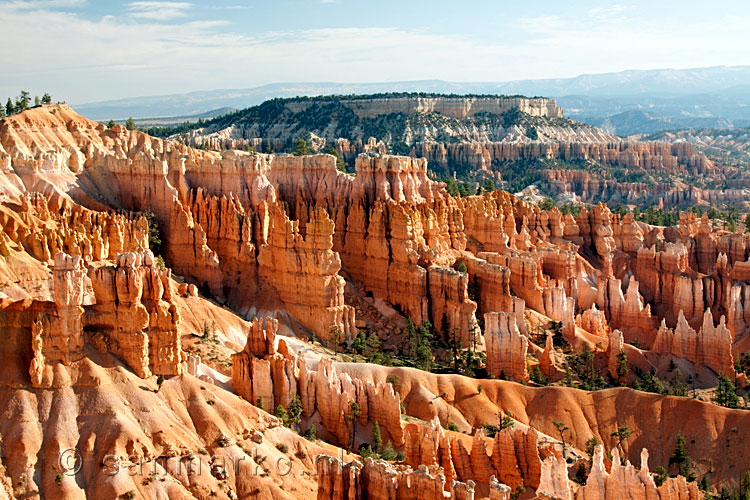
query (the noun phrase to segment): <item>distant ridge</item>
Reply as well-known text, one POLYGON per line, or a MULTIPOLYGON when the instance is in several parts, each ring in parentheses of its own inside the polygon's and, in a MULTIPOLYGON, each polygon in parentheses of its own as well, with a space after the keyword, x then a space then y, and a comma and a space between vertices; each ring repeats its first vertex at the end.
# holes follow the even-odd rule
POLYGON ((750 123, 750 108, 746 104, 750 99, 750 66, 719 66, 710 68, 638 70, 555 79, 523 80, 504 82, 453 82, 434 80, 370 83, 305 82, 293 83, 275 83, 252 88, 199 91, 183 94, 135 97, 74 106, 82 114, 96 120, 185 116, 192 116, 222 108, 243 109, 277 97, 365 94, 393 92, 421 92, 434 94, 515 95, 554 97, 569 117, 594 125, 607 124, 608 130, 623 135, 634 133, 650 133, 671 128, 745 126, 750 123), (642 115, 628 114, 609 120, 607 119, 630 111, 641 111, 642 115))

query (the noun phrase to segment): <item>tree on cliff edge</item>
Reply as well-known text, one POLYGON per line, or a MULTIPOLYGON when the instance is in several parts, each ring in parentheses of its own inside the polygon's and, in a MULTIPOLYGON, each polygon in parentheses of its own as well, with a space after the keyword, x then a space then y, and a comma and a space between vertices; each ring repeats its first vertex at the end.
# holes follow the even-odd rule
POLYGON ((294 155, 297 156, 301 156, 310 154, 311 152, 310 148, 306 139, 302 137, 298 137, 295 144, 294 155))

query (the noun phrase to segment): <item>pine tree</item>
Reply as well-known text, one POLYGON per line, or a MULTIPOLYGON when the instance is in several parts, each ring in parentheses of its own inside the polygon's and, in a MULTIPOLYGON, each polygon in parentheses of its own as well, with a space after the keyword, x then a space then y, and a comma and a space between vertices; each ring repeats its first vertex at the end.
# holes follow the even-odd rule
POLYGON ((622 378, 626 376, 628 372, 628 361, 627 354, 625 350, 621 350, 618 354, 616 359, 616 363, 617 367, 616 370, 618 377, 622 378))
POLYGON ((372 330, 367 337, 366 341, 366 345, 368 350, 369 356, 373 356, 380 352, 381 348, 381 342, 379 336, 372 330))
POLYGON ((6 116, 5 109, 3 106, 0 106, 0 119, 4 118, 6 116))
POLYGON ((585 450, 587 454, 592 458, 596 447, 597 446, 602 443, 600 441, 596 436, 593 436, 587 440, 585 444, 585 450))
POLYGON ((41 99, 42 104, 46 104, 47 105, 51 104, 51 96, 47 93, 45 92, 41 99))
POLYGON ((382 440, 379 423, 376 420, 373 424, 371 434, 371 445, 375 451, 379 452, 382 446, 382 440))
POLYGON ((352 423, 352 434, 351 449, 355 448, 354 447, 356 435, 356 421, 361 414, 360 406, 355 402, 351 402, 349 408, 349 414, 344 419, 352 423))
POLYGON ((397 459, 397 455, 390 440, 389 440, 386 445, 381 454, 381 458, 388 461, 392 461, 397 459))
POLYGON ((562 445, 562 452, 563 458, 567 458, 566 457, 567 446, 564 435, 566 431, 570 433, 570 428, 561 422, 553 421, 552 423, 556 428, 559 434, 562 445))
POLYGON ((432 366, 433 359, 433 355, 431 347, 433 336, 430 331, 431 325, 427 320, 417 328, 417 340, 415 352, 416 362, 417 367, 428 372, 432 366))
POLYGON ((668 471, 662 466, 658 466, 654 471, 654 480, 657 487, 661 487, 668 477, 668 471))
POLYGON ((115 126, 115 122, 113 120, 109 120, 107 124, 107 128, 111 129, 112 128, 115 126))
POLYGON ((131 118, 130 116, 126 122, 126 129, 131 131, 136 129, 136 126, 134 121, 132 117, 131 118))
POLYGON ((302 410, 303 410, 301 400, 298 394, 295 394, 291 400, 289 404, 287 409, 288 417, 287 421, 289 427, 295 427, 299 422, 301 418, 302 410))
POLYGON ((16 101, 16 105, 17 113, 28 109, 31 98, 29 92, 24 90, 20 94, 16 101))
POLYGON ((307 155, 311 153, 307 140, 302 137, 296 139, 294 154, 296 156, 300 156, 307 155))
POLYGON ((672 455, 669 460, 669 466, 674 465, 678 468, 678 473, 686 478, 689 478, 692 461, 687 451, 685 437, 680 433, 678 433, 676 446, 672 455))
POLYGON ((274 416, 275 416, 283 421, 282 422, 286 425, 288 421, 288 414, 286 410, 280 403, 279 405, 277 405, 274 412, 274 416))
POLYGON ((745 472, 745 473, 741 482, 740 488, 738 494, 739 500, 750 500, 750 470, 745 472))
POLYGON ((306 439, 310 441, 314 441, 318 440, 317 431, 317 430, 314 424, 312 424, 307 430, 302 433, 302 436, 306 439))
POLYGON ((7 116, 12 116, 15 112, 15 107, 11 99, 9 97, 5 106, 5 112, 7 116))
POLYGON ((366 345, 366 338, 364 332, 360 330, 352 342, 351 347, 353 351, 360 355, 364 353, 366 345))
POLYGON ((459 193, 459 188, 455 180, 449 178, 446 182, 446 190, 450 195, 454 197, 458 197, 459 193))
POLYGON ((714 402, 722 406, 729 408, 739 408, 739 396, 738 396, 735 384, 727 376, 723 375, 719 377, 719 379, 714 398, 714 402))
MULTIPOLYGON (((622 442, 628 438, 632 433, 631 429, 627 426, 619 426, 616 432, 611 433, 611 437, 615 437, 618 438, 617 447, 620 448, 622 442)), ((623 451, 624 454, 624 450, 623 451)))

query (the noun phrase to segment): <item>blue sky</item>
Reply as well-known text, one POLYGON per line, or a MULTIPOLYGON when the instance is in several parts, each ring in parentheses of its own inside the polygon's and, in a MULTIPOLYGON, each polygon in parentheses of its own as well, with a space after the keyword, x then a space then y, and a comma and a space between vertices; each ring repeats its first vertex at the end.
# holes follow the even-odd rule
POLYGON ((196 1, 0 0, 0 68, 0 99, 26 89, 37 95, 49 90, 54 98, 79 103, 133 96, 167 94, 223 88, 245 88, 276 82, 330 81, 343 82, 374 82, 435 79, 458 81, 501 81, 530 78, 564 77, 629 69, 678 68, 750 64, 750 1, 627 1, 609 3, 581 0, 556 1, 384 0, 373 2, 346 0, 196 1))

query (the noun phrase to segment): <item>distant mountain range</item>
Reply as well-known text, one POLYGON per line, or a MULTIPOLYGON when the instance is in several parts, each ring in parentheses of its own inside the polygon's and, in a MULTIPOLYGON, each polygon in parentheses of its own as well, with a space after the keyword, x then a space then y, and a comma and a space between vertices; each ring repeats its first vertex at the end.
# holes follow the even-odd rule
POLYGON ((160 123, 184 121, 203 114, 215 116, 220 108, 242 109, 276 97, 310 96, 333 94, 369 94, 387 92, 427 92, 451 94, 491 94, 541 96, 556 98, 569 117, 604 128, 613 133, 624 135, 685 128, 732 128, 750 125, 750 66, 720 67, 690 69, 632 70, 614 73, 583 75, 572 78, 527 80, 503 82, 450 82, 437 80, 371 83, 345 83, 323 82, 299 83, 275 83, 253 88, 203 91, 171 95, 138 97, 76 105, 76 110, 93 119, 101 120, 129 118, 152 119, 158 117, 160 123))

